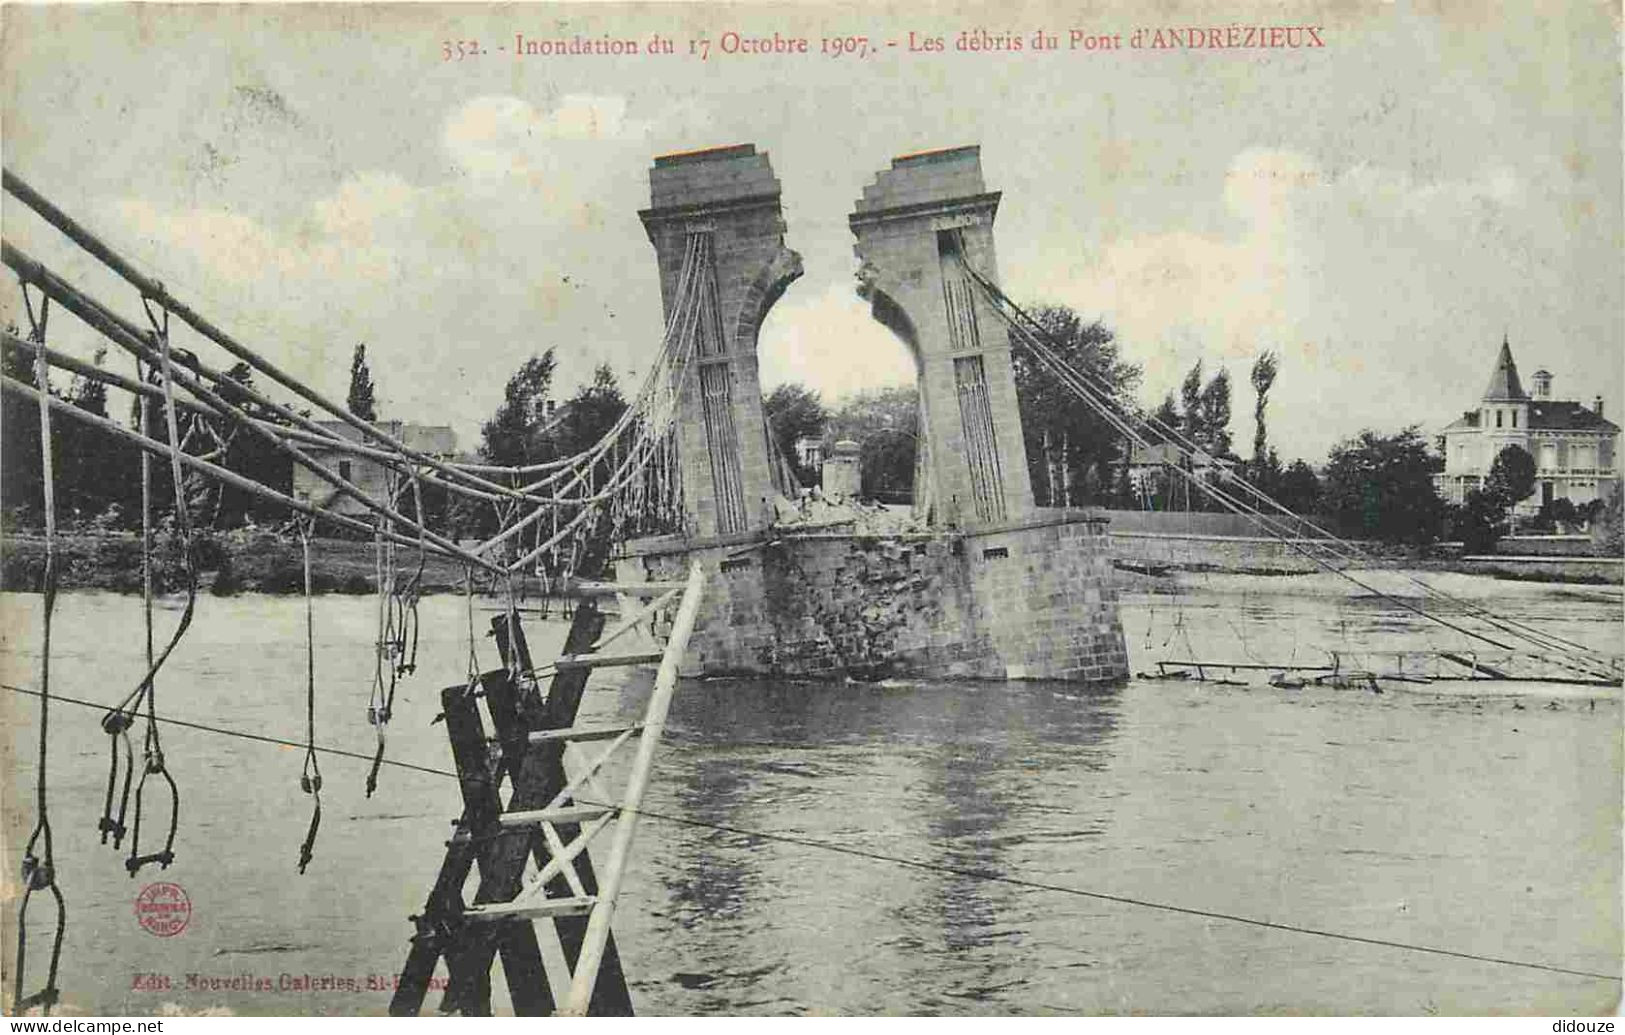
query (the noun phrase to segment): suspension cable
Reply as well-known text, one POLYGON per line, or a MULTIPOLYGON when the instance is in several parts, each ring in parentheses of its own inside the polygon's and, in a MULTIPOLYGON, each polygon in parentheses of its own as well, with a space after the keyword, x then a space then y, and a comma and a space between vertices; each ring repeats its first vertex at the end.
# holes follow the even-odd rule
MULTIPOLYGON (((173 847, 179 825, 180 795, 162 750, 156 707, 156 674, 190 627, 196 608, 198 581, 189 503, 186 497, 185 478, 179 458, 185 447, 179 435, 177 410, 173 390, 173 363, 167 310, 160 319, 144 297, 143 304, 152 325, 152 333, 159 345, 166 430, 171 444, 170 469, 174 499, 173 519, 186 579, 187 601, 181 617, 161 656, 149 664, 147 674, 132 695, 137 709, 144 694, 147 714, 142 773, 133 792, 135 809, 126 868, 132 878, 147 864, 156 863, 166 870, 174 860, 173 847), (160 776, 168 788, 171 808, 167 835, 161 851, 143 854, 140 850, 144 797, 147 781, 151 776, 160 776)), ((150 634, 150 590, 147 604, 150 634)))
POLYGON ((303 875, 312 859, 322 814, 320 793, 322 786, 322 780, 315 741, 315 656, 311 551, 311 541, 314 530, 314 519, 300 521, 298 529, 302 548, 306 628, 306 731, 305 754, 300 780, 301 792, 312 796, 313 810, 306 834, 299 851, 298 872, 303 875))
POLYGON ((51 632, 57 590, 55 490, 48 371, 44 348, 49 312, 49 296, 42 296, 38 316, 34 313, 25 282, 21 288, 35 346, 35 377, 38 388, 43 505, 46 531, 42 610, 42 644, 39 669, 40 699, 35 800, 36 823, 26 844, 21 867, 24 888, 17 915, 17 943, 12 1013, 18 1016, 38 1005, 46 1016, 59 998, 57 979, 67 920, 65 900, 57 881, 48 792, 51 632), (27 911, 34 892, 49 889, 55 902, 55 930, 45 983, 38 992, 24 995, 27 941, 27 911))
MULTIPOLYGON (((1112 396, 1110 387, 1066 363, 1056 351, 1046 351, 1047 333, 1040 323, 961 258, 962 266, 989 297, 998 313, 1017 331, 1023 345, 1110 421, 1102 406, 1122 406, 1112 396)), ((1496 614, 1482 606, 1438 589, 1408 571, 1403 577, 1428 593, 1458 606, 1501 631, 1527 639, 1538 646, 1553 648, 1561 644, 1597 658, 1592 648, 1496 614)), ((1229 483, 1320 537, 1310 542, 1335 554, 1345 564, 1365 558, 1364 552, 1291 510, 1241 477, 1229 483)), ((1171 442, 1194 458, 1217 463, 1211 453, 1172 426, 1153 415, 1132 415, 1165 441, 1171 442)), ((1237 501, 1239 508, 1229 507, 1261 524, 1280 539, 1289 537, 1266 523, 1266 515, 1237 501)), ((1328 563, 1316 562, 1334 571, 1328 563)), ((1058 348, 1050 341, 1049 349, 1058 348)))
MULTIPOLYGON (((1049 370, 1131 441, 1145 447, 1149 441, 1134 429, 1126 417, 1118 414, 1108 391, 1092 385, 1054 351, 1040 325, 988 280, 961 260, 963 267, 991 300, 995 309, 1017 333, 1016 340, 1023 345, 1049 370)), ((1166 463, 1190 486, 1221 503, 1224 507, 1255 521, 1281 541, 1316 564, 1405 609, 1469 637, 1509 650, 1515 649, 1486 635, 1442 618, 1436 614, 1383 591, 1349 574, 1309 549, 1278 522, 1178 464, 1166 463)), ((1495 621, 1486 610, 1477 616, 1502 632, 1519 636, 1546 647, 1528 630, 1517 630, 1514 623, 1495 621)), ((1158 422, 1168 438, 1179 444, 1178 433, 1158 422)), ((1605 674, 1592 666, 1576 669, 1595 676, 1605 674)), ((1209 454, 1192 445, 1181 446, 1201 457, 1209 454)), ((1260 491, 1241 479, 1235 483, 1258 495, 1260 491)), ((1426 583, 1412 579, 1429 590, 1426 583)))

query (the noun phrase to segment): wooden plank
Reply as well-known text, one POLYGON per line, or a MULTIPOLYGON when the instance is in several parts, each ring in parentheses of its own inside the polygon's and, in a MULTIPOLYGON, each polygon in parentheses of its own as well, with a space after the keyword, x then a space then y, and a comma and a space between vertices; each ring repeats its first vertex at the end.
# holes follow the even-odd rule
MULTIPOLYGON (((545 701, 539 702, 539 710, 526 716, 532 728, 562 728, 574 725, 590 670, 580 669, 553 675, 545 701)), ((592 1016, 632 1016, 633 1008, 612 933, 606 944, 604 959, 589 1011, 592 1016)), ((564 654, 585 653, 601 638, 607 620, 593 602, 587 600, 577 611, 564 645, 564 654)), ((547 782, 530 808, 546 805, 569 783, 563 763, 563 745, 539 745, 530 754, 545 772, 547 782)), ((555 919, 555 928, 567 966, 573 971, 576 967, 587 928, 586 916, 566 916, 555 919)), ((587 894, 597 894, 596 874, 590 858, 584 852, 574 861, 579 878, 587 894)), ((569 897, 568 883, 559 876, 548 883, 546 892, 552 897, 569 897)), ((603 553, 595 553, 584 559, 580 571, 602 571, 605 563, 603 553)), ((579 833, 575 828, 560 828, 560 836, 569 841, 579 833)), ((595 543, 593 550, 604 548, 607 543, 595 543)), ((510 807, 522 806, 524 802, 510 801, 510 807)))
POLYGON ((1287 671, 1334 671, 1334 665, 1310 665, 1242 663, 1182 660, 1156 661, 1159 668, 1167 667, 1205 669, 1287 671))
MULTIPOLYGON (((524 756, 509 803, 509 808, 538 808, 546 806, 568 784, 563 762, 564 741, 534 745, 524 756)), ((545 701, 529 694, 517 703, 526 729, 566 728, 574 725, 590 669, 578 669, 553 675, 545 701)), ((608 937, 589 1013, 595 1016, 630 1016, 633 1011, 613 936, 608 937)), ((523 865, 527 852, 535 852, 539 862, 549 854, 537 829, 506 830, 497 840, 496 849, 513 861, 511 890, 505 889, 504 903, 513 899, 523 881, 523 865)), ((565 653, 584 653, 602 635, 606 618, 590 600, 578 607, 564 645, 565 653)), ((567 915, 553 918, 567 967, 576 968, 587 924, 585 916, 567 915)), ((582 853, 574 863, 583 888, 590 896, 597 891, 596 874, 588 856, 582 853)), ((498 616, 491 621, 505 664, 508 659, 505 616, 498 616)), ((557 876, 545 886, 549 897, 573 896, 564 878, 557 876)), ((558 829, 562 839, 573 841, 579 830, 566 824, 558 829)), ((583 571, 602 565, 601 557, 584 560, 583 571)), ((529 665, 528 652, 521 652, 520 662, 529 665)))
POLYGON ((465 916, 473 922, 507 919, 514 917, 537 919, 584 915, 591 912, 597 900, 595 896, 563 898, 548 898, 538 896, 516 902, 493 903, 470 907, 465 916))
POLYGON ((588 653, 562 656, 553 663, 553 668, 560 673, 574 670, 637 665, 658 663, 662 657, 662 652, 640 652, 620 655, 605 655, 588 653))
POLYGON ((658 596, 673 590, 681 590, 684 584, 680 582, 606 582, 587 580, 565 579, 558 590, 558 595, 580 597, 623 596, 643 597, 658 596))
POLYGON ((564 1012, 572 1016, 591 1015, 593 998, 610 933, 615 908, 637 820, 639 808, 652 771, 654 756, 676 686, 680 663, 695 625, 705 580, 697 561, 691 564, 682 604, 677 612, 645 716, 646 734, 640 739, 628 781, 623 808, 605 867, 605 883, 598 890, 599 903, 588 918, 586 934, 578 961, 572 969, 571 986, 564 1012))
MULTIPOLYGON (((555 1005, 541 958, 531 961, 527 954, 508 951, 508 942, 523 935, 514 934, 514 929, 523 929, 524 934, 534 938, 534 929, 529 922, 517 921, 499 928, 496 949, 501 956, 504 976, 516 1014, 520 1016, 545 1016, 553 1014, 555 1005)), ((525 734, 529 728, 522 716, 520 699, 523 689, 508 678, 505 666, 501 678, 491 680, 485 687, 486 706, 491 715, 502 751, 498 767, 498 782, 505 774, 512 784, 529 749, 525 734)), ((529 654, 522 626, 515 626, 515 637, 521 657, 528 659, 529 654)), ((537 855, 538 865, 545 865, 545 849, 537 855)), ((482 884, 489 871, 482 868, 482 884)), ((532 842, 533 850, 546 847, 532 842)), ((481 951, 475 958, 486 958, 481 951)))
MULTIPOLYGON (((391 1015, 408 1016, 420 1013, 436 963, 444 954, 451 979, 441 1005, 442 1012, 457 1011, 473 1015, 489 1015, 489 955, 457 935, 457 926, 464 912, 462 890, 471 866, 479 864, 483 881, 491 862, 477 834, 493 828, 502 808, 494 774, 487 760, 485 731, 474 699, 464 684, 442 690, 442 704, 464 801, 464 811, 418 923, 417 933, 389 1007, 391 1015)), ((505 971, 541 974, 543 961, 533 928, 526 924, 516 924, 473 936, 482 941, 488 939, 490 953, 502 952, 505 971)), ((515 996, 515 1009, 528 1015, 553 1013, 552 994, 544 978, 531 998, 515 996)), ((490 672, 481 677, 487 697, 507 683, 507 672, 490 672)))
POLYGON ((574 805, 561 807, 533 810, 511 811, 500 816, 500 824, 506 828, 537 826, 543 823, 558 825, 571 825, 592 821, 617 810, 611 807, 574 805))
MULTIPOLYGON (((477 707, 469 700, 466 706, 447 709, 447 727, 465 797, 465 818, 476 845, 475 859, 484 885, 499 864, 489 839, 502 812, 498 771, 491 766, 485 749, 486 735, 477 707)), ((446 953, 450 979, 441 1012, 455 1011, 471 1016, 490 1016, 490 957, 484 949, 502 952, 505 969, 511 961, 518 971, 542 971, 543 963, 534 929, 528 924, 515 924, 454 940, 446 953)), ((486 698, 500 697, 511 683, 507 671, 499 671, 481 679, 486 698)), ((554 1012, 550 988, 537 989, 543 1002, 522 999, 515 1007, 530 1014, 554 1012)))
POLYGON ((562 740, 577 742, 587 742, 613 739, 627 732, 639 732, 642 728, 641 722, 629 725, 609 727, 573 727, 562 729, 549 729, 532 731, 528 737, 530 743, 534 744, 562 740))
POLYGON ((1449 652, 1441 651, 1438 656, 1461 666, 1471 669, 1476 673, 1482 672, 1491 677, 1505 680, 1513 678, 1502 671, 1468 657, 1449 652))

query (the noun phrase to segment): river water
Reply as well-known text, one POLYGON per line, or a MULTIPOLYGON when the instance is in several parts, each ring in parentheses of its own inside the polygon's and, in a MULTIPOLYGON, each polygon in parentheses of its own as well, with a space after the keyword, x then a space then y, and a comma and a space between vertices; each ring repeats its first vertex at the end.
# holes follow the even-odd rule
MULTIPOLYGON (((1134 679, 1108 689, 1049 683, 828 685, 731 681, 684 682, 674 704, 615 931, 641 1014, 1584 1013, 1612 1009, 1620 982, 1243 923, 1203 913, 1616 976, 1621 968, 1621 702, 1618 690, 1517 684, 1393 684, 1383 693, 1134 679)), ((60 881, 72 910, 61 978, 65 1012, 380 1014, 460 803, 454 781, 434 774, 386 768, 376 796, 363 796, 364 762, 325 757, 324 825, 308 875, 294 867, 310 809, 298 786, 301 751, 175 727, 162 736, 184 803, 175 866, 132 879, 95 833, 108 762, 97 711, 60 702, 53 710, 50 800, 60 881), (160 939, 136 923, 137 892, 158 878, 184 886, 193 910, 185 932, 160 939)), ((1348 593, 1325 577, 1193 576, 1139 583, 1125 593, 1124 622, 1136 671, 1173 657, 1302 664, 1330 649, 1456 647, 1460 640, 1383 599, 1348 593)), ((294 598, 202 599, 197 620, 158 684, 163 714, 295 741, 303 736, 303 601, 294 598)), ((57 693, 102 703, 119 698, 139 675, 139 601, 79 592, 59 600, 52 681, 57 693)), ((373 600, 318 598, 319 743, 367 753, 373 600)), ((390 757, 438 769, 450 768, 436 691, 463 678, 468 614, 458 597, 425 600, 419 673, 403 682, 388 745, 390 757)), ((1452 590, 1554 632, 1618 652, 1620 588, 1539 586, 1442 575, 1452 590)), ((19 829, 31 826, 36 700, 7 693, 6 873, 16 873, 19 829)), ((36 685, 39 599, 5 596, 0 675, 9 686, 36 685)), ((649 672, 596 675, 583 707, 583 721, 636 718, 649 694, 649 672)), ((529 626, 538 657, 562 640, 561 623, 529 626)), ((31 923, 30 986, 49 934, 31 923)), ((179 617, 178 601, 164 602, 160 633, 179 617)), ((14 916, 8 905, 4 946, 10 962, 14 916)))

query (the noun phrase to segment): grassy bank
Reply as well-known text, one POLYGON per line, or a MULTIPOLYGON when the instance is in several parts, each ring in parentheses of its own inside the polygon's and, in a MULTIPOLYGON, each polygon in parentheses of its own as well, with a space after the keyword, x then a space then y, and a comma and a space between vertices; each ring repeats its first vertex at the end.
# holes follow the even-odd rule
MULTIPOLYGON (((298 540, 260 532, 231 532, 212 536, 198 544, 201 589, 222 596, 243 592, 290 594, 304 591, 302 550, 298 540)), ((58 584, 60 589, 97 589, 136 593, 141 591, 141 543, 139 534, 98 532, 61 534, 58 544, 58 584)), ((319 538, 312 543, 312 584, 317 593, 369 594, 376 591, 374 547, 372 543, 319 538)), ((8 534, 0 545, 0 590, 36 592, 42 587, 45 553, 42 537, 8 534)), ((159 536, 154 565, 155 583, 160 594, 184 589, 184 569, 179 551, 172 538, 159 536)), ((462 566, 429 555, 422 580, 425 592, 461 590, 464 574, 462 566)), ((396 549, 397 570, 416 571, 416 550, 402 547, 396 549)))

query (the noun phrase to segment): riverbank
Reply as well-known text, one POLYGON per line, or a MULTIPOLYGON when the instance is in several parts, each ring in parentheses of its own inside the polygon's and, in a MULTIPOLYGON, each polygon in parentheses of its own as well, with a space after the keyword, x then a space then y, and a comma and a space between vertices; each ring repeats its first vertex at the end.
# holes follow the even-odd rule
MULTIPOLYGON (((1115 564, 1127 581, 1162 578, 1173 572, 1275 576, 1298 575, 1322 569, 1291 544, 1265 538, 1132 532, 1111 534, 1115 564)), ((1611 585, 1625 584, 1625 562, 1615 558, 1486 556, 1466 557, 1433 549, 1362 543, 1359 547, 1373 559, 1360 567, 1488 576, 1501 581, 1611 585)), ((302 556, 299 541, 264 532, 235 532, 213 535, 199 549, 201 589, 223 597, 242 592, 290 594, 303 592, 302 556)), ((73 531, 59 537, 58 586, 63 589, 96 589, 132 593, 141 591, 139 534, 73 531)), ((362 595, 376 592, 374 546, 369 542, 319 538, 313 543, 312 579, 315 592, 362 595)), ((34 534, 8 534, 0 543, 0 590, 37 593, 43 583, 44 539, 34 534)), ((423 592, 461 591, 465 569, 460 565, 429 554, 424 567, 423 592)), ((178 552, 161 536, 155 573, 159 592, 174 592, 185 586, 178 552)), ((401 546, 396 552, 397 568, 415 570, 415 550, 401 546)))
MULTIPOLYGON (((1172 572, 1200 573, 1207 572, 1272 576, 1298 575, 1324 570, 1314 558, 1321 555, 1315 540, 1285 540, 1256 536, 1216 535, 1113 530, 1109 533, 1116 567, 1122 572, 1145 577, 1160 577, 1172 572)), ((1463 556, 1457 543, 1420 547, 1371 542, 1352 544, 1365 557, 1351 566, 1360 569, 1403 568, 1416 571, 1480 575, 1504 581, 1619 585, 1625 582, 1625 562, 1618 557, 1522 555, 1506 554, 1463 556)))
MULTIPOLYGON (((212 535, 197 547, 200 589, 222 597, 244 592, 292 594, 304 592, 303 553, 297 538, 242 531, 212 535)), ((140 534, 117 532, 74 532, 58 537, 58 588, 139 593, 142 587, 140 534)), ((362 595, 377 592, 375 548, 371 542, 319 538, 312 543, 312 582, 315 592, 362 595)), ((0 545, 0 589, 17 592, 38 592, 42 585, 45 559, 44 540, 36 535, 10 535, 0 545)), ((156 587, 160 594, 184 589, 184 571, 178 549, 168 537, 159 537, 154 569, 156 587)), ((461 591, 464 579, 464 567, 431 554, 424 559, 423 592, 461 591)), ((405 546, 396 548, 396 570, 416 572, 417 552, 405 546)))

